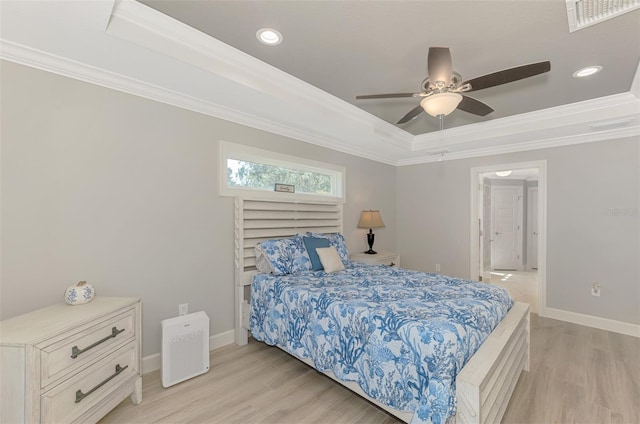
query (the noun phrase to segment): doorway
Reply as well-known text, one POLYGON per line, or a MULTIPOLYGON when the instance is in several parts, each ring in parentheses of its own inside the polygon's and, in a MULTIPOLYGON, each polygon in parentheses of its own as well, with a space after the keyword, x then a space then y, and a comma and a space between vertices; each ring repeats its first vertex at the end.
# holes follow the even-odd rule
POLYGON ((546 161, 511 163, 471 169, 471 275, 473 279, 505 287, 514 299, 531 305, 532 311, 544 316, 546 305, 546 270, 545 266, 546 250, 546 161))

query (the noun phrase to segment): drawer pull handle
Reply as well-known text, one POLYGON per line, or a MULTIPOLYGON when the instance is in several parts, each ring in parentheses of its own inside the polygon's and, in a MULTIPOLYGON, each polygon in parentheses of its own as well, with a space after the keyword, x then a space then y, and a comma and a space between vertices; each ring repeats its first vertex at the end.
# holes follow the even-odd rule
POLYGON ((115 367, 115 373, 110 376, 97 385, 86 393, 84 393, 80 390, 76 390, 76 398, 75 403, 81 402, 84 398, 88 396, 105 384, 114 378, 127 368, 129 366, 121 367, 118 363, 115 367))
POLYGON ((115 337, 119 334, 126 330, 124 328, 119 330, 114 326, 112 330, 111 334, 102 339, 83 349, 79 349, 78 346, 72 346, 72 353, 71 358, 75 359, 79 355, 89 350, 110 339, 115 337))

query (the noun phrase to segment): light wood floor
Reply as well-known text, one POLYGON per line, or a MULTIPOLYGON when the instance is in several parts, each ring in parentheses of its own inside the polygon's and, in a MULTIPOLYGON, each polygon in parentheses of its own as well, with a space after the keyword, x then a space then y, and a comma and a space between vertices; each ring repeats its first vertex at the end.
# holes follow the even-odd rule
POLYGON ((486 271, 483 275, 483 282, 489 283, 506 289, 514 300, 529 304, 532 313, 537 314, 538 310, 538 292, 537 271, 486 271))
MULTIPOLYGON (((210 372, 167 389, 162 388, 158 371, 143 375, 143 403, 135 407, 127 399, 103 419, 101 423, 263 423, 285 424, 312 423, 335 423, 392 424, 400 421, 280 350, 252 340, 247 346, 227 346, 212 352, 210 372)), ((598 424, 617 423, 640 424, 640 339, 531 315, 531 371, 521 376, 502 423, 588 423, 598 424)))

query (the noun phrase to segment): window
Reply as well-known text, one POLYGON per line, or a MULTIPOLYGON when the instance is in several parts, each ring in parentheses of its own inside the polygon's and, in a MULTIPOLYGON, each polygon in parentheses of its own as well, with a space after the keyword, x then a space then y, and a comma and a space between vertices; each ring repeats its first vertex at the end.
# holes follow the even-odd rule
POLYGON ((252 194, 257 195, 267 195, 275 197, 294 198, 341 198, 344 202, 344 182, 345 171, 343 167, 310 160, 246 146, 221 141, 221 195, 231 196, 252 194), (295 194, 274 192, 275 184, 283 184, 295 186, 295 194))

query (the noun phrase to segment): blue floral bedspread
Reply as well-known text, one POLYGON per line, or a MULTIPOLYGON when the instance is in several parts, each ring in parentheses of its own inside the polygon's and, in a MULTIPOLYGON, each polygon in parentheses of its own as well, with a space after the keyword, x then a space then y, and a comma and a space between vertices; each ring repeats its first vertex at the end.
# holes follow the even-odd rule
POLYGON ((355 381, 371 397, 398 410, 414 413, 411 423, 443 423, 456 412, 455 379, 457 374, 513 305, 513 301, 505 290, 496 286, 443 276, 383 266, 374 266, 352 263, 343 271, 330 274, 319 271, 280 276, 256 274, 252 282, 250 326, 253 337, 270 345, 276 345, 300 358, 310 358, 319 371, 331 370, 340 380, 355 381))

